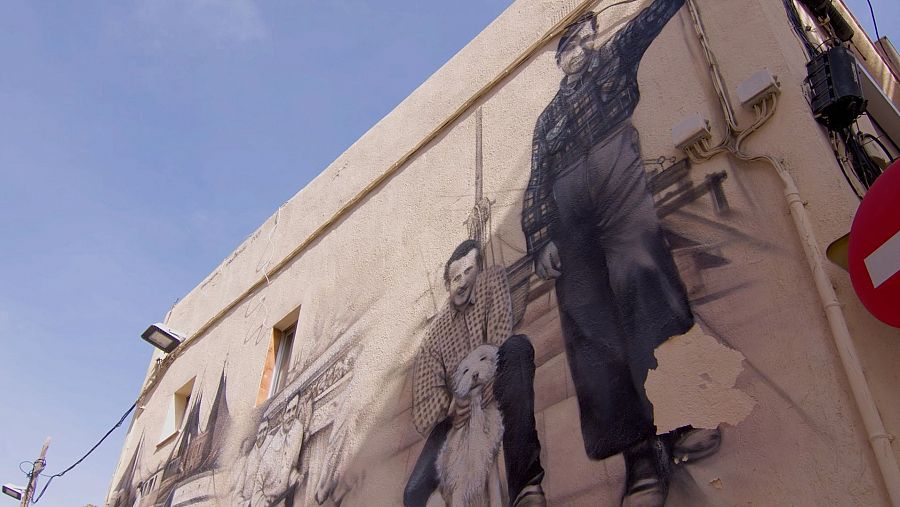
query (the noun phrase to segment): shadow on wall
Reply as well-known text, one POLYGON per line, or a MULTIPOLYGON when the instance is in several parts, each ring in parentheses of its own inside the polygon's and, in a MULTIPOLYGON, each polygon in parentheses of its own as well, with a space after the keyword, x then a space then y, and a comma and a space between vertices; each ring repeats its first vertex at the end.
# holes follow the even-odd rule
POLYGON ((110 507, 125 507, 163 505, 167 506, 178 505, 197 497, 215 498, 215 475, 222 465, 222 457, 226 449, 232 422, 226 398, 227 381, 223 367, 206 423, 201 428, 200 415, 202 404, 202 385, 188 408, 183 427, 179 433, 169 455, 156 470, 143 476, 139 467, 145 440, 143 435, 107 503, 110 507))

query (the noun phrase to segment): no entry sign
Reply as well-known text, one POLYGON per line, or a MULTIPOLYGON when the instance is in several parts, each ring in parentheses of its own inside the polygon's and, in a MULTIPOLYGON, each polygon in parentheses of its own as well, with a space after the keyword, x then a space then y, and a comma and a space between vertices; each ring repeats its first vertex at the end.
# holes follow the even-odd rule
POLYGON ((849 242, 849 270, 853 287, 865 307, 878 319, 894 327, 900 327, 900 161, 896 161, 879 177, 869 190, 858 208, 851 228, 849 242))

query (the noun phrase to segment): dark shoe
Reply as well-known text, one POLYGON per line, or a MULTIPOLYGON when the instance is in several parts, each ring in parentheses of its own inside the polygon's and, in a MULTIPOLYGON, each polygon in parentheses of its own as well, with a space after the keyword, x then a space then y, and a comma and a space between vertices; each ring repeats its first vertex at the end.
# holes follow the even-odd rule
POLYGON ((668 491, 669 478, 671 474, 671 460, 667 447, 659 437, 653 437, 636 445, 624 453, 626 468, 626 487, 622 502, 622 507, 662 507, 665 503, 668 491))
POLYGON ((696 461, 704 458, 716 453, 720 449, 722 437, 720 429, 690 428, 676 432, 672 453, 675 464, 696 461))
POLYGON ((519 494, 513 503, 514 507, 547 507, 546 499, 542 488, 540 484, 526 486, 519 494))

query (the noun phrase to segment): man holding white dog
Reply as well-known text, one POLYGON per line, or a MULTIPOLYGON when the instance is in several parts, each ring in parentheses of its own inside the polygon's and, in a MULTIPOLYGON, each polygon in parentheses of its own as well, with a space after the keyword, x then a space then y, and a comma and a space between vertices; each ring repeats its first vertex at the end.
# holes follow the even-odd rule
POLYGON ((470 403, 453 395, 452 377, 461 361, 472 351, 481 345, 490 344, 499 347, 495 379, 483 387, 482 406, 496 401, 504 422, 503 445, 510 502, 512 506, 545 506, 546 502, 541 486, 544 474, 540 461, 540 445, 535 427, 534 412, 534 350, 526 335, 513 335, 513 313, 506 272, 501 267, 492 267, 481 271, 481 247, 475 240, 466 240, 456 248, 445 266, 444 279, 450 294, 447 302, 430 324, 415 364, 413 388, 413 418, 417 431, 429 435, 404 491, 404 505, 409 506, 424 506, 440 482, 436 466, 437 458, 451 428, 465 426, 471 411, 470 403))

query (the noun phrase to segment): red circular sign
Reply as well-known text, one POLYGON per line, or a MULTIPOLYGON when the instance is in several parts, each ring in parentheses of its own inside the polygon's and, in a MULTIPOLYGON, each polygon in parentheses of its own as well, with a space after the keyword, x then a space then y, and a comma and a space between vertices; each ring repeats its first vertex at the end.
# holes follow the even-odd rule
POLYGON ((849 242, 849 271, 854 289, 865 307, 878 319, 894 327, 900 327, 900 161, 896 161, 888 167, 867 192, 856 213, 851 228, 849 242))

